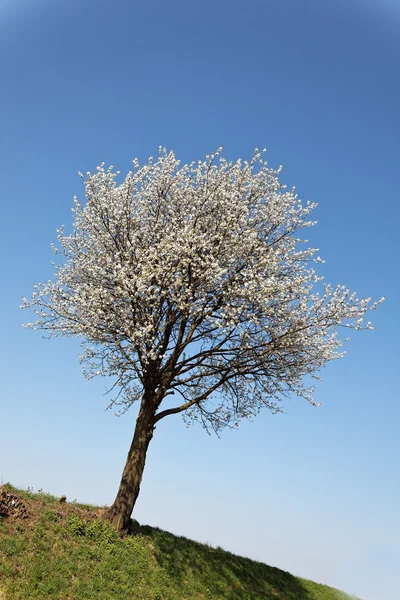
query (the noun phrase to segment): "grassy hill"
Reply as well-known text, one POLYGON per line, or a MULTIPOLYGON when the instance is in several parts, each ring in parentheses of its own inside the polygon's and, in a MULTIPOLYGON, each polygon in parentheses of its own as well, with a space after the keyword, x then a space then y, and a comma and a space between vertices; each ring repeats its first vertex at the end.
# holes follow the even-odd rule
POLYGON ((60 503, 58 499, 46 494, 18 490, 7 484, 0 488, 0 600, 188 600, 192 599, 265 600, 350 600, 350 596, 329 587, 295 577, 288 572, 183 538, 153 527, 136 525, 136 533, 120 539, 112 527, 98 519, 100 508, 74 503, 60 503))

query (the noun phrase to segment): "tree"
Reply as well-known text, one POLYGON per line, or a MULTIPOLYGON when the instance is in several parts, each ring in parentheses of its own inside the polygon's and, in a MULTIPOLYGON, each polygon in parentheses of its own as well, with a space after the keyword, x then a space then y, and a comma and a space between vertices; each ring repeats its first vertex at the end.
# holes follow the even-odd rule
POLYGON ((365 312, 380 303, 358 298, 345 287, 324 285, 312 265, 321 261, 313 248, 301 249, 300 229, 316 224, 308 219, 316 204, 302 203, 293 191, 288 191, 278 181, 280 171, 269 168, 257 149, 251 161, 228 162, 221 157, 221 149, 204 160, 181 167, 173 152, 161 148, 158 159, 140 167, 134 159, 134 168, 120 185, 112 168, 98 167, 96 174, 87 173, 85 184, 87 201, 83 207, 75 197, 73 234, 64 235, 63 227, 57 234, 63 259, 55 267, 55 280, 35 286, 31 301, 24 299, 24 307, 31 307, 39 318, 26 326, 43 330, 54 336, 79 336, 84 349, 81 358, 85 376, 112 376, 116 393, 109 406, 119 405, 123 412, 137 401, 139 408, 132 442, 115 502, 103 515, 122 531, 128 528, 141 483, 147 450, 157 424, 168 416, 182 413, 187 422, 198 420, 208 431, 237 426, 241 418, 253 418, 263 406, 276 413, 284 396, 296 394, 314 405, 313 389, 303 382, 306 375, 318 378, 318 372, 327 362, 342 357, 338 326, 361 329, 365 312), (169 394, 178 397, 174 405, 168 398, 169 394))

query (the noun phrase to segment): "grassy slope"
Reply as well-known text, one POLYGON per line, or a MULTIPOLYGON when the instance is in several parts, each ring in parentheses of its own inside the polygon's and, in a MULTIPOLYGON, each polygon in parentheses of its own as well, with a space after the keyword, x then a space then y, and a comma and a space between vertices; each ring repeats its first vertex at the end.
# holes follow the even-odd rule
POLYGON ((72 503, 60 504, 57 499, 46 494, 36 494, 18 490, 7 484, 0 489, 3 493, 3 504, 8 501, 8 516, 0 519, 0 587, 7 600, 182 600, 197 599, 262 600, 350 600, 350 596, 326 586, 297 578, 282 570, 183 538, 150 526, 140 526, 137 534, 120 539, 112 528, 98 519, 99 508, 72 503), (12 502, 12 498, 18 498, 16 510, 12 502))

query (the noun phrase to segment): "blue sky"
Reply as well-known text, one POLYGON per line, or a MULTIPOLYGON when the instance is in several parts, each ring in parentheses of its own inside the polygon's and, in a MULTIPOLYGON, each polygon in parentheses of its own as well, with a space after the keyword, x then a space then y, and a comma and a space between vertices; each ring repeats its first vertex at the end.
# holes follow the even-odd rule
POLYGON ((296 398, 286 403, 284 415, 261 414, 254 423, 243 423, 239 431, 211 439, 199 426, 187 430, 179 416, 162 421, 151 444, 136 514, 138 520, 267 562, 301 576, 332 585, 369 600, 396 600, 400 586, 399 450, 398 317, 399 277, 397 244, 399 211, 400 103, 400 3, 393 0, 258 1, 150 2, 72 0, 0 1, 1 223, 2 322, 0 479, 101 505, 113 502, 134 425, 134 411, 118 419, 106 410, 105 381, 84 381, 77 358, 79 347, 75 340, 43 340, 41 334, 21 329, 30 316, 18 310, 22 295, 30 296, 33 283, 51 278, 51 244, 61 223, 70 226, 73 195, 84 198, 78 171, 92 170, 103 161, 127 172, 134 157, 144 160, 161 145, 174 149, 183 162, 199 158, 223 145, 226 158, 249 157, 256 146, 267 147, 270 166, 284 165, 282 181, 296 188, 301 197, 318 202, 318 225, 307 235, 326 260, 323 271, 327 281, 346 284, 360 295, 388 298, 372 318, 377 331, 354 333, 346 358, 327 367, 316 398, 324 404, 316 410, 296 398))

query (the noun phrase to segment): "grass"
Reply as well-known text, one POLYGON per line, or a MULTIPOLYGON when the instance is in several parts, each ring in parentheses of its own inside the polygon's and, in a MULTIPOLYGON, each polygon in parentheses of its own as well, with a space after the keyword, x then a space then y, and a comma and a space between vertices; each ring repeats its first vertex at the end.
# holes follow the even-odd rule
POLYGON ((350 596, 332 588, 299 578, 279 569, 180 537, 154 527, 137 525, 137 534, 120 538, 112 527, 98 519, 100 508, 74 503, 60 503, 57 498, 46 494, 18 490, 7 484, 0 488, 0 553, 0 598, 11 600, 186 600, 194 599, 262 600, 351 600, 350 596), (7 502, 8 510, 3 509, 7 502))

